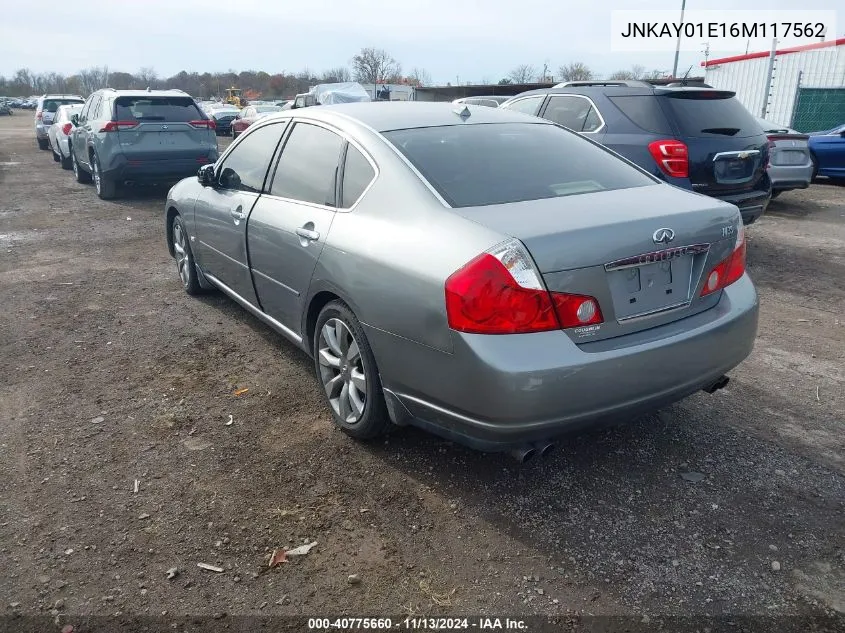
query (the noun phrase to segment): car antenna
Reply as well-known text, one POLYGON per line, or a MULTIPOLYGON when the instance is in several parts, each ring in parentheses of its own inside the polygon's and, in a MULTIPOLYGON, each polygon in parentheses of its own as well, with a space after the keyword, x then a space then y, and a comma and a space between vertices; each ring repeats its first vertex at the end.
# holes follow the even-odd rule
POLYGON ((691 65, 686 72, 681 81, 681 83, 684 87, 688 86, 688 78, 693 66, 691 65))

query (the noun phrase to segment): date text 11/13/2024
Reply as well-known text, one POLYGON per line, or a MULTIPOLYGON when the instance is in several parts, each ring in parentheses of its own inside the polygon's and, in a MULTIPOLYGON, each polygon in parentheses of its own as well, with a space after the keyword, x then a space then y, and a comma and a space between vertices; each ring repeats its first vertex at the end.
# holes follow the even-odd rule
POLYGON ((419 617, 408 617, 394 620, 390 618, 365 618, 343 617, 341 618, 308 618, 308 629, 319 631, 346 630, 432 630, 436 631, 455 630, 516 630, 527 631, 529 626, 521 619, 486 617, 471 618, 419 617))

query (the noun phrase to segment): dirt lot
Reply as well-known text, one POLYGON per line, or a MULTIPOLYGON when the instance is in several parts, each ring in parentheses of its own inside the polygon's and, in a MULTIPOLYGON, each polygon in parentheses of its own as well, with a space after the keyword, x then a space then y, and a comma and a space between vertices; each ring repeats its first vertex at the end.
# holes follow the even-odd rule
POLYGON ((102 616, 121 618, 129 631, 141 615, 167 629, 178 616, 215 616, 232 627, 240 616, 423 615, 553 616, 569 628, 646 624, 668 615, 777 617, 780 630, 845 612, 845 190, 826 183, 780 197, 749 231, 749 270, 761 294, 761 323, 755 351, 717 395, 701 394, 628 426, 567 438, 551 457, 520 466, 508 456, 478 454, 414 430, 401 430, 375 446, 356 443, 333 428, 305 356, 228 299, 216 293, 196 301, 183 293, 164 242, 163 190, 140 191, 115 202, 102 202, 35 145, 30 113, 0 118, 0 447, 0 505, 0 630, 14 631, 31 616, 44 616, 54 631, 70 622, 79 632, 102 616), (318 541, 311 553, 268 570, 270 551, 318 541), (222 574, 199 569, 197 562, 220 566, 222 574), (614 622, 591 615, 628 617, 614 622))

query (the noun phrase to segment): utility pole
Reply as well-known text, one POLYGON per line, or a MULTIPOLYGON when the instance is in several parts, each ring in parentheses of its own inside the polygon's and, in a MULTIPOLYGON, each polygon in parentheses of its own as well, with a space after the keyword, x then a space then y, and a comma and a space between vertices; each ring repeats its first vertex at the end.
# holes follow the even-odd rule
POLYGON ((773 37, 772 46, 769 58, 768 68, 766 77, 767 79, 765 87, 761 113, 760 117, 765 119, 767 115, 768 105, 773 76, 774 67, 776 56, 777 39, 773 37))
MULTIPOLYGON (((677 77, 677 72, 679 59, 679 55, 681 42, 681 36, 679 31, 678 41, 676 47, 674 59, 673 72, 672 77, 675 78, 677 77)), ((682 26, 683 22, 686 0, 682 0, 681 15, 680 20, 682 26)))
POLYGON ((548 61, 546 61, 543 66, 542 83, 546 83, 548 75, 548 71, 549 67, 548 65, 548 61))

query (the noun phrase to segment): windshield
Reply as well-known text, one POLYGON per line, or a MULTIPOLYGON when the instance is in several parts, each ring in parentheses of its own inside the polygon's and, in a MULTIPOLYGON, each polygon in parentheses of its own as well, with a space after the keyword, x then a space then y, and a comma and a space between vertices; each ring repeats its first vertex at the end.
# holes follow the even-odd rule
POLYGON ((533 123, 509 123, 505 124, 475 124, 406 129, 385 132, 384 136, 397 147, 451 206, 462 207, 500 204, 643 186, 656 184, 651 177, 579 135, 554 125, 533 123))

